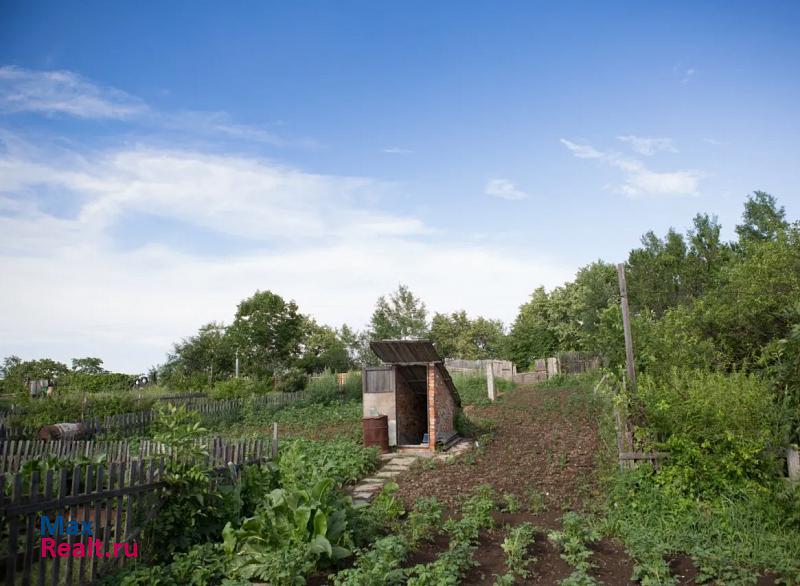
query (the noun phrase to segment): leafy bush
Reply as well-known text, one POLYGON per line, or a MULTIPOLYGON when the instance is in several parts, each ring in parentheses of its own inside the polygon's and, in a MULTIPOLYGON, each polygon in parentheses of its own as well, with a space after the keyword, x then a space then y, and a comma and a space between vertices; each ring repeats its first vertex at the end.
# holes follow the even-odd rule
POLYGON ((739 373, 724 374, 695 371, 683 372, 676 370, 660 381, 646 375, 640 379, 639 395, 644 406, 648 427, 645 433, 651 442, 670 451, 671 458, 659 477, 664 482, 694 494, 731 488, 751 479, 766 480, 774 459, 767 450, 778 445, 780 437, 774 400, 768 385, 756 376, 739 373))
POLYGON ((59 391, 80 392, 78 393, 115 392, 130 392, 133 388, 137 376, 120 373, 106 373, 92 374, 76 372, 71 372, 59 380, 59 391))
POLYGON ((276 489, 272 491, 254 516, 245 520, 237 530, 230 522, 223 531, 223 548, 228 557, 232 574, 243 579, 259 579, 274 585, 283 584, 304 584, 303 577, 313 570, 320 559, 334 562, 350 555, 351 537, 347 529, 347 511, 350 501, 335 491, 333 479, 323 478, 307 489, 295 487, 276 489))
POLYGON ((246 398, 255 395, 265 394, 271 390, 271 386, 268 383, 247 378, 232 378, 225 380, 216 382, 209 393, 210 397, 217 400, 237 399, 246 398))
POLYGON ((330 371, 329 370, 310 378, 305 388, 310 403, 329 404, 340 400, 342 395, 339 389, 335 374, 330 371))
POLYGON ((151 409, 154 404, 154 399, 148 398, 139 400, 132 392, 100 394, 85 397, 81 394, 59 392, 51 396, 26 399, 18 405, 20 410, 7 418, 7 424, 11 426, 28 426, 36 428, 60 422, 74 422, 93 417, 104 417, 121 413, 145 411, 151 409))
POLYGON ((290 368, 280 374, 276 374, 274 378, 275 382, 274 386, 274 390, 280 392, 295 392, 304 390, 308 381, 308 376, 304 371, 298 368, 290 368))
POLYGON ((338 439, 323 442, 298 438, 285 443, 281 450, 278 461, 282 486, 306 486, 318 477, 332 478, 339 485, 358 480, 376 468, 378 461, 378 450, 374 448, 365 448, 360 444, 348 439, 338 439))

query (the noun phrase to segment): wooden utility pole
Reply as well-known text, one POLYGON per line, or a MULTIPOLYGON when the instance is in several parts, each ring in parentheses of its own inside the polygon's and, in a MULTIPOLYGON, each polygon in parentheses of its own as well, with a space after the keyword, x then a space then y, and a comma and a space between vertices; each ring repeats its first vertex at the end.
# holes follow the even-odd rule
POLYGON ((621 300, 621 308, 623 324, 626 355, 626 365, 631 394, 637 394, 637 388, 632 337, 631 331, 630 318, 624 263, 619 263, 617 267, 619 285, 621 300))

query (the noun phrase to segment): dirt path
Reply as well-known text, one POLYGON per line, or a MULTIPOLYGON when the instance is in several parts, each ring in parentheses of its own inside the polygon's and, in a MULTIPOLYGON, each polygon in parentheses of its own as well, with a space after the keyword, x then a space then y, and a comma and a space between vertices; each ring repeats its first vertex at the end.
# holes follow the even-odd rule
MULTIPOLYGON (((417 467, 399 477, 400 495, 409 508, 418 497, 435 496, 449 507, 455 505, 460 495, 481 484, 491 484, 499 495, 513 494, 520 505, 519 511, 496 514, 499 528, 483 534, 476 558, 478 564, 463 584, 492 584, 496 576, 505 572, 504 555, 500 545, 504 537, 503 524, 515 525, 527 521, 544 530, 559 527, 561 514, 570 510, 579 510, 597 494, 597 457, 600 440, 597 428, 597 413, 586 393, 564 390, 523 388, 510 392, 500 403, 484 408, 467 408, 468 416, 492 428, 491 441, 450 463, 417 467)), ((619 544, 604 539, 593 548, 592 562, 597 566, 593 574, 600 583, 614 585, 633 584, 630 580, 633 564, 619 544)), ((535 573, 526 583, 556 584, 572 572, 542 532, 538 534, 532 553, 538 559, 532 567, 535 573)), ((446 541, 441 540, 415 554, 410 563, 428 562, 447 546, 446 541)))

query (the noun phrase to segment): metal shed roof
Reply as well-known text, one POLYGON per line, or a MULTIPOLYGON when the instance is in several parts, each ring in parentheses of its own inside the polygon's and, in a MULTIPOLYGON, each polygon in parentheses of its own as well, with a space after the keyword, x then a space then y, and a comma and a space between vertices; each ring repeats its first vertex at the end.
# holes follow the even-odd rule
POLYGON ((427 340, 376 340, 370 342, 370 346, 374 353, 384 362, 388 364, 419 364, 435 362, 442 362, 442 358, 438 354, 431 341, 427 340))
POLYGON ((450 391, 458 407, 462 407, 460 397, 451 377, 444 364, 443 360, 439 355, 431 341, 427 340, 376 340, 370 342, 370 346, 373 351, 384 363, 397 365, 409 371, 416 367, 431 363, 435 363, 447 387, 450 391))

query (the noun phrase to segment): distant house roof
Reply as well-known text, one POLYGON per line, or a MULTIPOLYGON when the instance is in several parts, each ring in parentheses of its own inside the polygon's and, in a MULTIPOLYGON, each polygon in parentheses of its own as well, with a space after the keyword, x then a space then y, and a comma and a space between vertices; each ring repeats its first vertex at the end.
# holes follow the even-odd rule
MULTIPOLYGON (((370 346, 373 351, 384 363, 398 366, 409 373, 431 363, 435 364, 458 406, 461 406, 460 397, 450 375, 445 366, 443 361, 430 340, 375 340, 370 342, 370 346)), ((420 375, 424 378, 424 371, 420 371, 419 375, 407 377, 409 379, 416 379, 420 375)))

